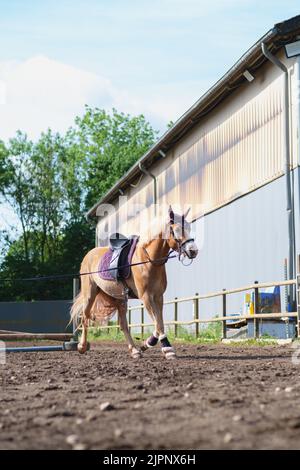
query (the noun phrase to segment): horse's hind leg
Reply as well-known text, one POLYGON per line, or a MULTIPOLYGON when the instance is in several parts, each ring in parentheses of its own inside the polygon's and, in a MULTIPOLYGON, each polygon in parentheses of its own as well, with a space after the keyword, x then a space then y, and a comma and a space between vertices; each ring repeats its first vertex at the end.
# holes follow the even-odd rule
POLYGON ((81 291, 83 296, 83 302, 82 325, 82 332, 79 344, 78 345, 78 351, 82 354, 86 353, 87 347, 87 342, 88 324, 91 314, 91 310, 98 291, 97 285, 87 276, 83 276, 82 283, 81 291))
POLYGON ((124 302, 122 304, 118 306, 118 312, 120 327, 123 332, 128 343, 128 347, 131 355, 133 358, 138 359, 141 357, 141 352, 137 349, 129 331, 127 319, 126 315, 127 311, 127 306, 124 302))

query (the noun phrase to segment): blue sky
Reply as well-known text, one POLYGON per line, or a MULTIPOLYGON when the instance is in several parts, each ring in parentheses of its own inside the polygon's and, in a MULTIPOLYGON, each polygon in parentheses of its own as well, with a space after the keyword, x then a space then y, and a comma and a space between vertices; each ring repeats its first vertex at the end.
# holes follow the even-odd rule
POLYGON ((191 105, 255 42, 277 22, 300 13, 300 0, 278 1, 232 0, 65 0, 0 0, 1 11, 0 24, 0 96, 0 138, 7 139, 19 128, 27 132, 32 138, 36 138, 43 129, 50 127, 63 132, 73 121, 76 114, 81 114, 85 103, 109 109, 113 106, 132 114, 143 113, 156 129, 163 131, 169 120, 175 120, 191 105))

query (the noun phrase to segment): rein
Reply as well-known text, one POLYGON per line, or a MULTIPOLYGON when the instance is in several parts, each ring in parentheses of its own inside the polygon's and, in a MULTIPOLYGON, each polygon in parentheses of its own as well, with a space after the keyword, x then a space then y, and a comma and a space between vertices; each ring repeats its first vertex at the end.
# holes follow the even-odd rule
MULTIPOLYGON (((151 259, 151 258, 145 247, 143 247, 147 260, 134 263, 127 264, 123 266, 119 266, 119 269, 123 269, 134 266, 142 265, 150 263, 157 266, 166 264, 169 259, 175 258, 178 256, 179 261, 183 262, 182 261, 181 257, 183 253, 183 249, 185 245, 189 242, 194 242, 194 238, 189 238, 183 242, 175 237, 175 234, 172 226, 170 225, 170 233, 173 238, 176 242, 178 246, 178 250, 171 249, 167 256, 161 258, 155 259, 151 259), (179 255, 175 254, 171 254, 177 251, 179 255)), ((0 283, 3 282, 43 281, 60 279, 75 278, 79 278, 82 276, 102 273, 115 270, 115 268, 107 268, 100 270, 94 271, 81 273, 63 274, 59 274, 47 276, 41 276, 25 278, 0 278, 0 283)), ((174 213, 172 218, 171 216, 169 224, 174 223, 174 213)), ((192 263, 193 259, 189 257, 187 253, 186 254, 192 263)))
MULTIPOLYGON (((13 282, 34 281, 42 281, 59 279, 74 278, 79 278, 86 275, 97 274, 104 272, 109 272, 107 271, 115 270, 115 268, 106 268, 106 269, 88 272, 81 273, 65 274, 60 274, 48 276, 43 276, 27 278, 0 278, 0 282, 13 282)), ((134 263, 127 264, 118 268, 122 268, 121 269, 129 267, 141 265, 149 263, 158 263, 165 264, 169 259, 178 257, 176 255, 172 255, 171 252, 165 257, 154 260, 149 259, 146 261, 142 261, 134 263)))
POLYGON ((166 257, 158 259, 151 259, 151 258, 146 248, 144 246, 143 249, 148 260, 147 262, 149 262, 154 265, 161 266, 167 263, 168 259, 172 257, 177 257, 177 255, 171 256, 170 256, 173 251, 173 250, 170 251, 166 257))

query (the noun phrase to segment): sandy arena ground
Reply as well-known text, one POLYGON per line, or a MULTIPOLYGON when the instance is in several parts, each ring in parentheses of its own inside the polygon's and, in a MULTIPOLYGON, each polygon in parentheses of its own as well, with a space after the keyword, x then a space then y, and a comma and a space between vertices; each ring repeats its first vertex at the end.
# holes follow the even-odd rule
POLYGON ((8 354, 6 366, 0 364, 0 449, 228 449, 300 449, 300 366, 292 363, 291 356, 295 350, 288 346, 269 346, 261 347, 217 345, 177 345, 178 360, 166 362, 159 349, 147 351, 139 361, 130 359, 125 343, 104 343, 93 344, 91 351, 82 357, 76 352, 24 353, 8 354), (108 409, 102 411, 101 404, 110 402, 108 409))

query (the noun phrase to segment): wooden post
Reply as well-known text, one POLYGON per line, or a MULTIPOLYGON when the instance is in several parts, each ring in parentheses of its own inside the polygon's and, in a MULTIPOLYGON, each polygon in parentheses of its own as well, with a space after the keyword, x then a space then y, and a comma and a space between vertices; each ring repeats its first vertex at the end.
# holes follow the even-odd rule
MULTIPOLYGON (((194 300, 194 320, 199 320, 199 298, 196 298, 194 300)), ((197 321, 195 324, 195 333, 197 339, 199 335, 199 324, 197 321)), ((195 296, 198 297, 199 294, 197 293, 196 292, 195 296)))
MULTIPOLYGON (((175 297, 174 302, 174 321, 178 322, 178 306, 177 297, 175 297)), ((175 333, 175 337, 177 337, 178 330, 178 326, 179 325, 175 324, 175 328, 174 329, 175 333)))
POLYGON ((131 333, 131 326, 130 328, 131 320, 131 310, 129 310, 128 315, 129 330, 130 335, 131 333))
MULTIPOLYGON (((258 314, 259 312, 259 290, 258 288, 254 288, 254 315, 258 314)), ((256 340, 259 336, 259 320, 255 318, 254 319, 254 337, 256 340)), ((258 284, 258 281, 254 281, 254 284, 258 284)))
MULTIPOLYGON (((79 278, 75 277, 77 278, 73 278, 73 300, 74 302, 76 297, 79 293, 80 288, 79 285, 79 278)), ((74 319, 72 324, 73 330, 74 339, 75 337, 76 339, 78 335, 78 331, 76 331, 78 326, 78 325, 74 319)))
MULTIPOLYGON (((227 304, 226 306, 227 301, 225 292, 222 296, 222 316, 225 317, 226 317, 227 309, 227 304)), ((223 339, 226 339, 227 335, 227 329, 226 320, 223 320, 222 323, 222 335, 223 339)), ((223 291, 226 291, 226 289, 223 289, 223 291)))
POLYGON ((143 327, 144 321, 144 307, 141 307, 141 325, 142 323, 141 330, 141 337, 144 338, 144 325, 143 327))

